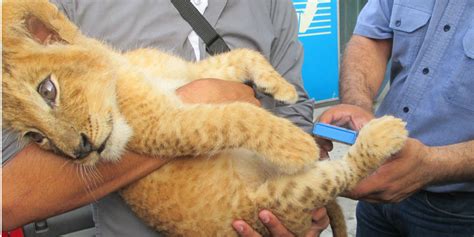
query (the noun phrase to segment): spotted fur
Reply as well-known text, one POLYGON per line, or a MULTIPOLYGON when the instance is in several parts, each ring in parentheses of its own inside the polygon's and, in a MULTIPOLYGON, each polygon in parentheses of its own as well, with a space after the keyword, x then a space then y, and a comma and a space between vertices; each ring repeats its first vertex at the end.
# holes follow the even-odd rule
POLYGON ((176 158, 157 171, 121 190, 121 195, 140 218, 155 229, 173 236, 232 236, 236 234, 229 224, 236 219, 244 219, 261 233, 267 235, 267 231, 258 220, 257 212, 264 208, 271 209, 294 234, 301 235, 311 226, 311 209, 327 205, 341 192, 350 188, 381 164, 385 159, 399 150, 405 142, 407 133, 401 120, 391 117, 385 117, 372 121, 361 130, 358 140, 343 159, 318 162, 319 150, 312 137, 288 121, 250 104, 236 102, 217 105, 191 105, 182 103, 174 92, 176 88, 198 78, 216 78, 242 82, 249 78, 263 91, 272 95, 278 100, 290 103, 297 101, 296 90, 281 77, 259 53, 245 49, 237 49, 194 64, 154 49, 140 49, 123 54, 94 39, 85 37, 48 0, 5 0, 2 7, 3 73, 3 125, 15 129, 24 137, 34 131, 45 137, 38 142, 41 147, 63 155, 82 165, 93 165, 100 160, 117 162, 125 149, 152 156, 188 158, 176 158), (38 88, 46 78, 56 86, 57 96, 54 101, 48 101, 38 93, 38 88), (82 158, 85 139, 93 150, 82 158))

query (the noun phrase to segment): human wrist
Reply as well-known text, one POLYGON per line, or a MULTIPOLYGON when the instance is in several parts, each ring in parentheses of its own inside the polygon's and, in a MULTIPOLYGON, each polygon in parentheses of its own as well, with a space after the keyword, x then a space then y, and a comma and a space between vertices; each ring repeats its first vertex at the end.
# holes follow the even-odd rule
POLYGON ((99 164, 100 165, 98 168, 105 177, 104 183, 102 185, 106 186, 110 186, 111 192, 137 180, 149 174, 160 167, 165 164, 169 160, 159 157, 150 157, 141 155, 131 152, 127 151, 122 157, 120 161, 121 162, 113 163, 108 162, 99 164))
POLYGON ((474 170, 474 166, 472 162, 472 154, 470 150, 474 144, 472 141, 471 142, 461 143, 443 146, 438 146, 430 148, 430 152, 434 165, 432 166, 433 174, 433 184, 437 184, 455 182, 459 182, 470 181, 474 180, 474 175, 471 170, 474 170))
POLYGON ((340 102, 342 102, 342 104, 346 104, 356 106, 368 112, 373 113, 373 103, 371 100, 363 99, 344 99, 340 102))
POLYGON ((427 184, 437 184, 442 182, 446 180, 453 164, 447 159, 443 156, 440 147, 430 147, 426 147, 425 155, 423 158, 426 164, 425 166, 427 171, 427 184))
POLYGON ((367 111, 372 112, 373 110, 375 93, 372 90, 368 85, 368 79, 363 75, 351 75, 351 77, 347 77, 340 80, 345 81, 346 85, 342 84, 340 89, 341 91, 340 95, 341 103, 346 104, 357 106, 362 108, 367 111))

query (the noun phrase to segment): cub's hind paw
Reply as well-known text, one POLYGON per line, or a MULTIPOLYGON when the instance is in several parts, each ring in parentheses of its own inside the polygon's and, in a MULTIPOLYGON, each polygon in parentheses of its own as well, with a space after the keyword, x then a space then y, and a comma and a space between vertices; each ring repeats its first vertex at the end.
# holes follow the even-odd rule
POLYGON ((383 117, 375 119, 371 121, 363 127, 359 133, 359 141, 362 146, 366 146, 368 152, 373 155, 379 157, 388 157, 392 155, 401 150, 407 140, 408 132, 405 127, 406 123, 400 119, 392 116, 383 116, 383 117))

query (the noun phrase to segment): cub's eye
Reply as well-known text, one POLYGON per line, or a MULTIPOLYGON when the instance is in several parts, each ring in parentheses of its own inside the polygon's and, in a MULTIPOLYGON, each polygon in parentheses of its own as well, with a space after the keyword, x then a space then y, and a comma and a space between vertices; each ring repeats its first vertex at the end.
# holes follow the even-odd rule
POLYGON ((57 91, 56 87, 51 79, 51 75, 49 75, 40 83, 37 90, 40 95, 45 99, 47 103, 51 106, 55 105, 56 95, 57 97, 57 91))
POLYGON ((41 144, 45 138, 43 135, 37 132, 29 132, 25 134, 27 135, 26 136, 30 137, 35 143, 41 144))

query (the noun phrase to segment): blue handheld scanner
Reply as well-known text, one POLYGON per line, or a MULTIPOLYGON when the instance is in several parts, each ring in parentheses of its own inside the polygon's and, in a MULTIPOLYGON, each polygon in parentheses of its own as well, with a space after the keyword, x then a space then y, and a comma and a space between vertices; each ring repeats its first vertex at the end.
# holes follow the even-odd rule
POLYGON ((357 136, 357 132, 355 131, 339 127, 323 123, 316 123, 314 126, 313 130, 313 134, 320 137, 334 141, 343 143, 351 145, 355 143, 357 136))

